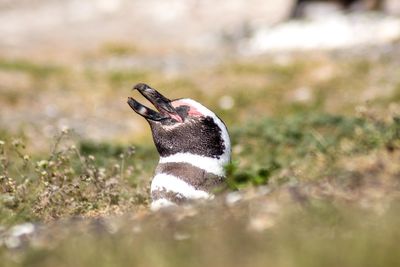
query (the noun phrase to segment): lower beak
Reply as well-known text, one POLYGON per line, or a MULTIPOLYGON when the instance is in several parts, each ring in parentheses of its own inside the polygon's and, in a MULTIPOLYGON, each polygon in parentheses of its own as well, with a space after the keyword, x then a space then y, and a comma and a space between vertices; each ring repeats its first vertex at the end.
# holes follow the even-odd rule
POLYGON ((167 116, 166 116, 147 107, 141 104, 131 97, 128 97, 128 101, 127 102, 132 109, 137 113, 145 118, 149 120, 158 121, 159 121, 169 117, 167 116))

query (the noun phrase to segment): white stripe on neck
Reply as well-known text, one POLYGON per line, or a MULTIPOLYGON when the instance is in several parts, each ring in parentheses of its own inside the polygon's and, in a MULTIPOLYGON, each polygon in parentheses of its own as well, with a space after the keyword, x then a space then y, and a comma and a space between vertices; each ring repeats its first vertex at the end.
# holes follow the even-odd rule
POLYGON ((151 192, 156 191, 161 191, 172 192, 182 196, 182 198, 193 199, 208 199, 213 196, 208 193, 201 190, 197 190, 196 188, 182 180, 172 175, 160 173, 155 176, 152 181, 151 186, 151 192))
POLYGON ((159 164, 166 163, 187 163, 204 170, 207 172, 220 176, 225 176, 225 172, 224 165, 228 163, 225 158, 217 159, 193 154, 189 153, 177 153, 167 157, 160 157, 159 164))

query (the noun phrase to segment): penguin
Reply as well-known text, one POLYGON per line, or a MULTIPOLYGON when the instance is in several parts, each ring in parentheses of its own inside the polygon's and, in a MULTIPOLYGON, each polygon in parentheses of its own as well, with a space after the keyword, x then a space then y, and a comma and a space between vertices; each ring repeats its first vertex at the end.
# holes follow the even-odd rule
POLYGON ((225 165, 231 161, 231 143, 226 125, 215 113, 196 101, 188 98, 183 98, 172 100, 168 99, 156 90, 145 83, 139 83, 133 87, 155 107, 157 111, 144 106, 132 97, 128 97, 128 104, 133 110, 147 121, 150 127, 155 146, 160 156, 151 184, 150 192, 152 201, 151 210, 157 210, 164 207, 174 206, 201 199, 212 199, 216 190, 223 187, 225 182, 225 165))

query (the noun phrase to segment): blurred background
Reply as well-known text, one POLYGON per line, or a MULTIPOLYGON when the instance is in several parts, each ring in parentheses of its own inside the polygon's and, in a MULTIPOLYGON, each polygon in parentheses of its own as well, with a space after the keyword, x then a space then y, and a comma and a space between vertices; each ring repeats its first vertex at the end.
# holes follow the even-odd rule
MULTIPOLYGON (((385 57, 398 68, 400 29, 400 3, 396 0, 328 0, 324 1, 290 0, 275 1, 261 0, 202 0, 152 0, 148 1, 106 0, 76 1, 72 0, 0 0, 0 128, 5 132, 22 134, 28 139, 35 139, 34 148, 39 150, 58 131, 66 127, 73 129, 84 139, 132 141, 142 137, 148 141, 149 132, 141 118, 131 112, 125 102, 136 82, 148 82, 171 98, 186 97, 195 98, 221 112, 230 125, 236 120, 245 120, 247 115, 261 112, 266 115, 279 111, 272 107, 281 104, 284 110, 289 107, 285 104, 315 105, 315 101, 342 102, 341 98, 366 101, 381 95, 391 95, 399 82, 399 78, 368 67, 370 62, 385 57), (352 88, 352 96, 347 96, 346 83, 333 89, 317 89, 342 75, 350 74, 355 69, 349 66, 348 73, 341 73, 349 56, 354 58, 361 72, 383 77, 365 77, 370 81, 358 90, 352 88), (285 78, 277 81, 270 72, 286 72, 285 78), (386 77, 391 81, 382 86, 377 81, 386 77), (260 96, 251 99, 247 93, 260 96)), ((342 109, 341 105, 325 103, 323 109, 342 109)), ((395 72, 391 65, 388 72, 395 72)))

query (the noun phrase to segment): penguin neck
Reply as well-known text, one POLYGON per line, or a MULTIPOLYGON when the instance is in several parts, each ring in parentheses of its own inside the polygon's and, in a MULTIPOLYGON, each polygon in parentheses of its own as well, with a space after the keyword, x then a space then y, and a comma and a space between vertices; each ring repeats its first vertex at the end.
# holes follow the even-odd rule
POLYGON ((217 158, 203 156, 190 153, 177 153, 172 155, 164 157, 160 157, 159 164, 172 163, 186 163, 218 176, 225 176, 225 170, 224 166, 229 163, 230 155, 223 154, 221 157, 217 158))

